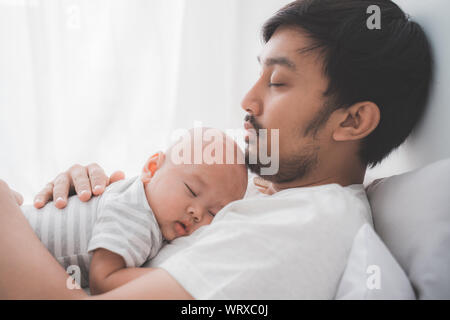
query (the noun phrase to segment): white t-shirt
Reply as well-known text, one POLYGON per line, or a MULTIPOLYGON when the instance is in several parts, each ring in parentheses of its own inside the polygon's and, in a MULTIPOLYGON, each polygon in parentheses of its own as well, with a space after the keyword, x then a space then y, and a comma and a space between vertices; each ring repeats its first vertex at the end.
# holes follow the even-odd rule
POLYGON ((341 276, 345 268, 355 234, 364 223, 372 223, 370 208, 363 185, 355 185, 344 187, 334 184, 311 187, 287 189, 270 196, 256 192, 253 183, 249 183, 249 190, 245 199, 231 203, 219 212, 211 224, 200 228, 190 236, 179 238, 164 246, 157 256, 145 266, 158 267, 167 270, 195 299, 330 299, 334 298, 341 276))

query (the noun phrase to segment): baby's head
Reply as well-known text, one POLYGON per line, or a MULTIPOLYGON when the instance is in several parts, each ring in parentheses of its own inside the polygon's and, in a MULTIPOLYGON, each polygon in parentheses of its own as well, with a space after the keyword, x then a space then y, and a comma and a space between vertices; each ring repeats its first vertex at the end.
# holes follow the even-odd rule
POLYGON ((190 131, 164 153, 161 152, 150 158, 145 165, 142 174, 146 195, 165 239, 169 241, 181 236, 189 235, 201 226, 209 224, 220 209, 229 203, 243 198, 247 187, 247 169, 240 159, 244 159, 243 153, 234 140, 217 129, 201 128, 195 128, 190 131), (199 159, 198 155, 205 155, 216 159, 215 163, 206 157, 199 159), (221 140, 215 139, 211 143, 211 129, 214 137, 221 137, 221 140))

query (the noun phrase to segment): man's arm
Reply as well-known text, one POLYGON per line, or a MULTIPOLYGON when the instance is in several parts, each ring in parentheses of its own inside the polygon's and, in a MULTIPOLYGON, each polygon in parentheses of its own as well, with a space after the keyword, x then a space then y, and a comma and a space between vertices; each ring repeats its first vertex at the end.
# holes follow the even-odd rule
POLYGON ((0 180, 0 250, 1 254, 0 265, 0 299, 79 299, 86 296, 83 290, 71 290, 66 286, 68 275, 62 267, 51 255, 37 237, 19 207, 16 199, 6 183, 0 180))
POLYGON ((95 295, 107 292, 133 280, 152 271, 154 269, 144 268, 127 268, 124 259, 119 255, 108 250, 100 248, 94 251, 91 263, 89 275, 90 279, 90 292, 95 295))
POLYGON ((155 268, 157 269, 149 269, 152 271, 136 279, 131 281, 120 287, 101 295, 92 296, 87 299, 98 300, 96 299, 107 300, 121 300, 126 299, 135 300, 139 299, 154 300, 193 300, 194 298, 164 269, 155 268))

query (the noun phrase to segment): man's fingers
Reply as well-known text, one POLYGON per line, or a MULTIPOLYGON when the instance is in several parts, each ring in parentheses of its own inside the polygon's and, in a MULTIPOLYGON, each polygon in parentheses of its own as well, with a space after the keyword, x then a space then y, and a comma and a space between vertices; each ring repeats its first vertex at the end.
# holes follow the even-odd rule
POLYGON ((69 171, 69 175, 72 180, 72 183, 75 189, 76 194, 78 195, 81 201, 87 201, 91 198, 92 192, 88 174, 86 167, 79 165, 74 165, 69 171))
POLYGON ((82 201, 87 201, 91 198, 92 194, 99 195, 103 193, 107 185, 116 181, 124 179, 125 175, 120 171, 116 172, 109 178, 98 164, 93 163, 85 167, 80 165, 75 165, 65 172, 58 175, 56 179, 50 183, 35 197, 34 205, 37 209, 42 208, 47 203, 53 199, 55 206, 60 209, 64 208, 67 205, 68 197, 75 190, 76 193, 82 201))
POLYGON ((109 179, 109 184, 125 179, 125 173, 121 171, 117 171, 113 173, 109 179))
POLYGON ((90 181, 91 189, 93 194, 97 196, 98 195, 102 194, 106 187, 108 183, 108 178, 104 171, 98 164, 94 163, 87 166, 87 170, 90 181))
POLYGON ((53 183, 53 188, 52 192, 54 204, 58 209, 62 209, 63 208, 67 205, 67 201, 69 194, 71 182, 71 179, 67 172, 66 172, 59 174, 56 178, 53 183))
POLYGON ((53 194, 53 183, 51 182, 47 184, 45 188, 40 191, 36 196, 34 200, 34 206, 38 209, 39 209, 45 206, 45 204, 52 200, 53 194))

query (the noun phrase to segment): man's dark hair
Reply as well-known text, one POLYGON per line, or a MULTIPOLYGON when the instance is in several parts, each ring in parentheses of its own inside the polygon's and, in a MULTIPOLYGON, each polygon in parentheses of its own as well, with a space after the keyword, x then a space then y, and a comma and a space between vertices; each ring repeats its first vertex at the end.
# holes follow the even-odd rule
POLYGON ((279 11, 265 23, 262 30, 263 40, 267 43, 278 28, 286 26, 299 28, 314 42, 310 50, 318 50, 323 59, 324 73, 330 81, 325 95, 329 97, 322 123, 316 123, 316 129, 326 122, 334 110, 351 106, 355 103, 365 101, 374 102, 380 108, 381 118, 378 127, 362 141, 359 153, 362 162, 372 167, 376 165, 392 151, 403 143, 420 119, 427 103, 432 75, 432 58, 430 45, 422 28, 414 22, 392 1, 384 0, 301 0, 290 3, 279 11), (368 15, 367 8, 371 5, 378 5, 381 13, 381 29, 368 29, 367 24, 368 15))

